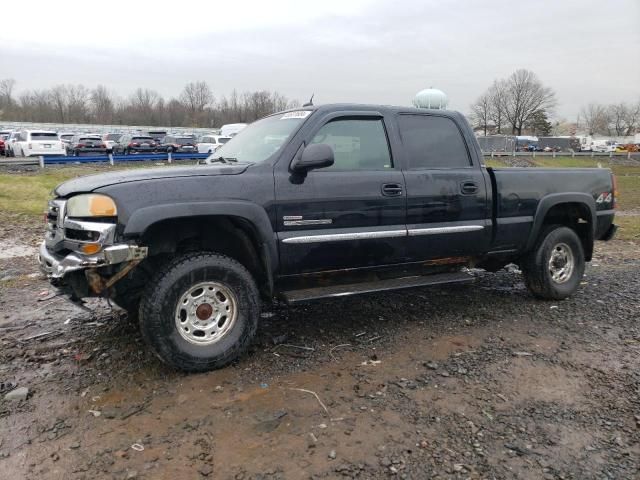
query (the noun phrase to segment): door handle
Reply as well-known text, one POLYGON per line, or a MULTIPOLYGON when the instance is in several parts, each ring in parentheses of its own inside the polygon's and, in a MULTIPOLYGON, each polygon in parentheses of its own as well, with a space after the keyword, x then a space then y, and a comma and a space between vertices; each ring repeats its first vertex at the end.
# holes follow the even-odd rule
POLYGON ((391 183, 389 184, 383 184, 382 187, 382 194, 385 196, 398 196, 402 195, 403 190, 401 184, 391 183))
POLYGON ((475 194, 479 191, 478 185, 474 182, 471 181, 461 182, 461 193, 463 194, 470 195, 475 194))

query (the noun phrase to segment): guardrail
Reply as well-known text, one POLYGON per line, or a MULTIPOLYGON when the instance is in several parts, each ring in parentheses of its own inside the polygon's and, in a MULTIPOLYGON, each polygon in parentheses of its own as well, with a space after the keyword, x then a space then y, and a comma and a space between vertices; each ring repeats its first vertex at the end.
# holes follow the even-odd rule
MULTIPOLYGON (((174 160, 204 159, 208 157, 209 153, 156 153, 152 154, 109 155, 95 156, 47 156, 19 158, 0 158, 0 165, 39 165, 44 168, 48 165, 57 165, 87 163, 108 163, 113 166, 116 162, 157 161, 166 161, 170 163, 174 160)), ((496 151, 494 152, 483 152, 483 157, 498 157, 502 156, 517 157, 591 157, 623 157, 640 160, 640 152, 512 152, 496 151)))
POLYGON ((544 157, 606 157, 612 158, 617 157, 626 157, 630 159, 634 157, 640 159, 640 152, 552 152, 508 151, 493 151, 491 152, 483 152, 483 156, 487 157, 510 156, 514 157, 518 156, 529 157, 535 157, 539 156, 544 157))
POLYGON ((166 161, 171 164, 173 160, 187 160, 192 159, 194 160, 207 158, 210 154, 206 153, 155 153, 151 154, 108 155, 92 156, 39 156, 39 166, 44 169, 46 165, 63 164, 92 163, 108 163, 113 166, 116 162, 156 161, 166 161))

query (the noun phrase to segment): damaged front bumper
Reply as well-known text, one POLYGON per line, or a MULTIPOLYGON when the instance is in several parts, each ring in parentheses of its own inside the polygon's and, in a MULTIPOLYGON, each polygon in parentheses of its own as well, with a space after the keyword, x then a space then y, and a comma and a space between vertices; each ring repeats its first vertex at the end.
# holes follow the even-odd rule
POLYGON ((41 270, 52 280, 59 280, 69 273, 81 270, 119 264, 126 262, 136 261, 140 261, 148 256, 148 247, 141 247, 136 245, 122 244, 118 244, 106 247, 99 252, 93 255, 85 255, 74 252, 69 253, 66 255, 58 255, 50 251, 46 246, 46 242, 42 242, 39 252, 39 261, 41 270))

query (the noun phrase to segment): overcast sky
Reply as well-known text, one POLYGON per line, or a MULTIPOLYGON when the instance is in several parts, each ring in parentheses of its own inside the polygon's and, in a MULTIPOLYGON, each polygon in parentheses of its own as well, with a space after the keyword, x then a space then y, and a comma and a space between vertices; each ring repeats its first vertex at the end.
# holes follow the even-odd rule
POLYGON ((0 29, 0 78, 15 78, 17 92, 64 83, 103 84, 122 97, 138 87, 150 87, 166 97, 177 96, 187 81, 206 80, 218 96, 237 90, 270 89, 304 102, 315 91, 316 103, 353 102, 408 105, 417 91, 432 85, 447 92, 451 108, 468 112, 469 104, 496 78, 505 77, 518 68, 529 68, 556 91, 559 102, 555 116, 573 119, 583 104, 594 101, 602 103, 640 100, 640 0, 482 0, 418 0, 392 1, 362 0, 288 0, 208 2, 186 0, 168 3, 116 1, 103 2, 31 0, 28 5, 11 8, 0 29))

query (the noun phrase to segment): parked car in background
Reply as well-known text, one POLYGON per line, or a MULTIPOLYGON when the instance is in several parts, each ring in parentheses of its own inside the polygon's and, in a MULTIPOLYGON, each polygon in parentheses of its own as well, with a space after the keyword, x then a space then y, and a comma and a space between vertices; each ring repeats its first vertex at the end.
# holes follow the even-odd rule
POLYGON ((233 137, 248 125, 245 123, 237 123, 235 124, 227 124, 222 126, 220 130, 220 135, 227 137, 233 137))
POLYGON ((73 138, 76 134, 71 132, 64 132, 60 133, 59 131, 58 135, 64 146, 67 147, 73 138))
POLYGON ((196 151, 197 138, 190 136, 176 136, 170 135, 163 138, 159 150, 174 153, 191 153, 196 151))
POLYGON ((212 153, 218 148, 225 143, 231 139, 231 137, 225 137, 218 135, 210 135, 201 137, 197 145, 198 153, 212 153))
POLYGON ((151 130, 145 133, 145 135, 151 137, 158 143, 160 143, 164 137, 168 135, 168 131, 164 130, 151 130))
POLYGON ((10 132, 9 136, 7 138, 4 142, 4 146, 5 156, 8 157, 12 157, 16 155, 14 155, 13 146, 18 139, 20 134, 19 132, 10 132))
POLYGON ((139 153, 157 153, 159 145, 154 138, 148 135, 136 134, 123 134, 113 148, 113 153, 116 154, 126 154, 124 155, 139 153))
POLYGON ((95 134, 83 134, 79 135, 76 135, 72 138, 67 147, 67 155, 79 156, 83 154, 106 155, 107 151, 107 148, 99 135, 95 134))
POLYGON ((18 140, 12 144, 14 156, 26 156, 24 157, 43 155, 66 155, 66 150, 57 133, 53 131, 33 130, 24 130, 20 132, 18 140))
POLYGON ((103 134, 101 138, 107 149, 107 152, 112 152, 114 148, 115 145, 118 141, 122 135, 121 133, 106 133, 108 134, 103 134))
POLYGON ((10 131, 0 131, 0 155, 5 156, 5 141, 7 140, 11 133, 10 131))

